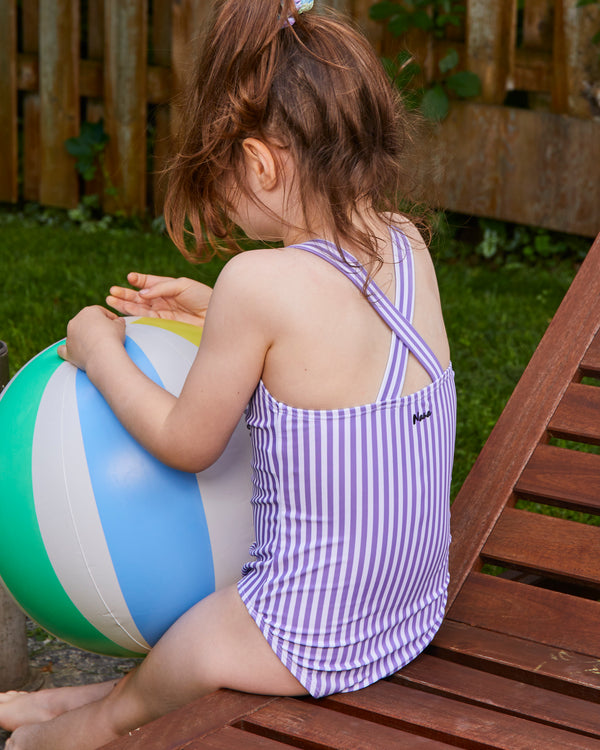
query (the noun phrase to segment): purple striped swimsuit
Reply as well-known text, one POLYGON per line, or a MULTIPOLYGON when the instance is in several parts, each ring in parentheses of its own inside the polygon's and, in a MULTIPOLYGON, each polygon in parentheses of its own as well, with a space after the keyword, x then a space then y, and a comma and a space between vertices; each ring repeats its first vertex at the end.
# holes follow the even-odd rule
MULTIPOLYGON (((369 301, 394 332, 386 371, 377 400, 373 404, 336 410, 310 410, 291 407, 274 399, 260 381, 245 414, 253 441, 253 505, 256 540, 250 551, 255 559, 245 565, 237 588, 248 610, 277 656, 313 697, 360 689, 402 668, 428 645, 441 623, 445 608, 448 582, 449 496, 456 423, 456 396, 451 365, 445 371, 411 323, 414 303, 414 270, 411 247, 403 234, 395 228, 392 233, 396 263, 396 301, 394 305, 372 281, 369 286, 369 301), (416 393, 401 397, 409 350, 420 361, 433 382, 416 393)), ((367 275, 349 253, 344 263, 334 245, 320 239, 297 246, 331 263, 362 289, 367 275)))

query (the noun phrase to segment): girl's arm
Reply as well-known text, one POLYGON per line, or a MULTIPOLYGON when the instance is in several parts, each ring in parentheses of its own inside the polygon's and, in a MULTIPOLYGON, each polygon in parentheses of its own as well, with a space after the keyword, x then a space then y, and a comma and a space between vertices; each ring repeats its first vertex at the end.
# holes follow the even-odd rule
POLYGON ((175 397, 147 378, 133 363, 124 349, 124 322, 111 312, 99 307, 86 308, 69 323, 66 344, 58 353, 85 371, 103 395, 119 420, 138 442, 164 463, 184 471, 197 472, 211 465, 222 453, 260 378, 266 353, 270 345, 272 315, 261 302, 269 296, 259 276, 254 281, 245 266, 250 264, 230 262, 219 278, 210 305, 199 350, 179 397, 175 397))
POLYGON ((172 319, 201 326, 203 325, 212 290, 209 286, 188 278, 174 278, 131 272, 127 278, 129 283, 138 290, 117 286, 112 287, 106 301, 109 306, 126 315, 137 315, 172 319))

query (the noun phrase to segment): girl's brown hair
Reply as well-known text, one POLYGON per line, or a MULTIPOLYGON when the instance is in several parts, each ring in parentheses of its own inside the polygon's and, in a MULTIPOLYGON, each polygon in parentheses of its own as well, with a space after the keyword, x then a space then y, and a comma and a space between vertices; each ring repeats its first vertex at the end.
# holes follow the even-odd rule
POLYGON ((316 204, 339 247, 348 242, 365 250, 375 263, 380 260, 375 239, 366 227, 355 227, 356 208, 368 206, 384 217, 396 211, 406 179, 403 168, 407 121, 397 94, 367 39, 334 14, 319 15, 313 11, 298 15, 292 0, 219 0, 190 91, 186 94, 178 152, 169 170, 170 181, 165 204, 165 217, 169 234, 180 250, 190 258, 205 259, 214 255, 216 238, 232 252, 239 251, 233 222, 228 217, 231 184, 250 197, 244 183, 241 143, 250 136, 289 150, 295 160, 297 185, 306 217, 308 201, 316 204), (186 250, 187 234, 193 234, 195 245, 192 250, 186 250))

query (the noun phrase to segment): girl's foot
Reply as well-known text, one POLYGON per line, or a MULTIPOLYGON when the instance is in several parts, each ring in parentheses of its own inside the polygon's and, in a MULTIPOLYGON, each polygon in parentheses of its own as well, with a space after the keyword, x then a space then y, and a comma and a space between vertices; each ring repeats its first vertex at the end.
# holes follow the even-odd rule
POLYGON ((106 711, 106 701, 100 700, 90 702, 72 710, 68 710, 48 721, 20 726, 7 741, 6 750, 96 750, 119 736, 110 719, 111 710, 106 711))
POLYGON ((118 681, 112 681, 72 687, 51 688, 30 693, 17 691, 11 691, 4 693, 0 693, 0 727, 8 731, 12 732, 21 726, 43 722, 54 718, 65 712, 82 706, 94 701, 99 700, 109 693, 118 681))

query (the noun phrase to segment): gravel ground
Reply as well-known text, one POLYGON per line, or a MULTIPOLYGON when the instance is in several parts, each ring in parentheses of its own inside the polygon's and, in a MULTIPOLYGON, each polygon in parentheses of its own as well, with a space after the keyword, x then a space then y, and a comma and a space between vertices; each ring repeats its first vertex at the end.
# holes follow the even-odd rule
MULTIPOLYGON (((29 658, 31 671, 31 682, 25 689, 36 690, 45 687, 56 687, 87 684, 120 678, 135 666, 139 660, 103 656, 83 651, 51 637, 40 637, 41 632, 32 621, 27 621, 29 658)), ((0 750, 4 750, 5 744, 8 734, 0 730, 0 750)))

